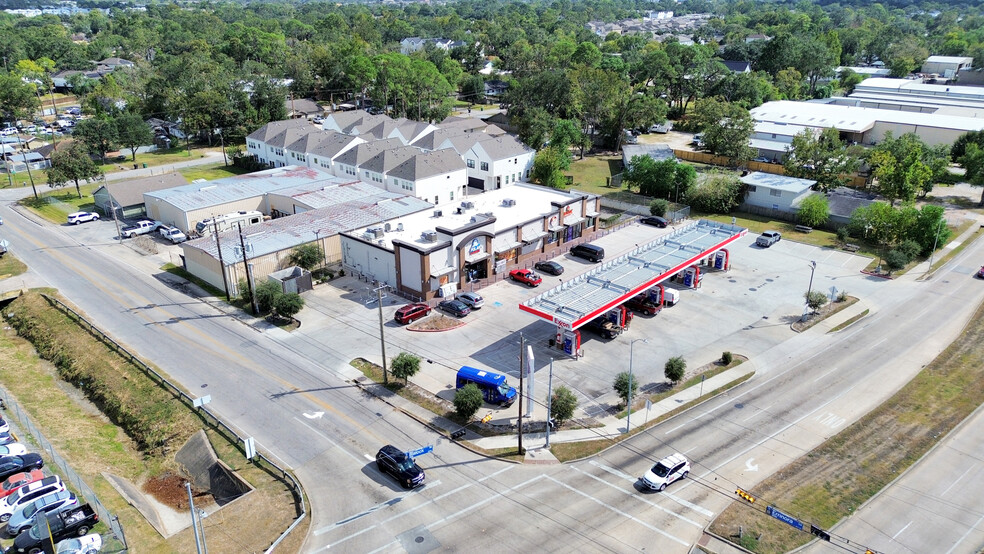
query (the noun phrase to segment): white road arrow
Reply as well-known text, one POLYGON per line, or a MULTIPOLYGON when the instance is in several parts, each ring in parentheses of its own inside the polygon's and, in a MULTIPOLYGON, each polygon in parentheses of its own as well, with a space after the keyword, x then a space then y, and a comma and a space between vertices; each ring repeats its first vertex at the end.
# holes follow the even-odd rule
POLYGON ((754 458, 749 458, 746 462, 746 470, 751 471, 753 472, 758 471, 758 466, 757 464, 753 464, 754 458))
POLYGON ((323 417, 324 413, 325 412, 314 412, 313 414, 303 413, 304 417, 305 417, 309 419, 319 419, 323 417))

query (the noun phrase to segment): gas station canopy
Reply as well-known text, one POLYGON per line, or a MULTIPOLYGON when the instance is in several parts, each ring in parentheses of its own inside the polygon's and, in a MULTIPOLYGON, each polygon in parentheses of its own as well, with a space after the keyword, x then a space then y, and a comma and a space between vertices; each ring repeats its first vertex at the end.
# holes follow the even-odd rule
POLYGON ((747 233, 747 229, 733 225, 707 220, 698 220, 652 242, 636 248, 627 254, 603 263, 595 268, 520 304, 520 309, 552 322, 564 329, 576 329, 649 288, 666 280, 702 259, 718 251, 747 233))

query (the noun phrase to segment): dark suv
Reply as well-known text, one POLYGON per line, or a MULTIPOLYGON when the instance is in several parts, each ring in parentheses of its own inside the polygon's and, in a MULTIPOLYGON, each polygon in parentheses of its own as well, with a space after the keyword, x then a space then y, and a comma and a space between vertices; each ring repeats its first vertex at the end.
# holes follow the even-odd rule
POLYGON ((423 483, 425 477, 425 473, 414 461, 410 456, 391 445, 386 445, 380 449, 376 456, 377 467, 381 472, 388 473, 394 477, 405 488, 410 489, 423 483))

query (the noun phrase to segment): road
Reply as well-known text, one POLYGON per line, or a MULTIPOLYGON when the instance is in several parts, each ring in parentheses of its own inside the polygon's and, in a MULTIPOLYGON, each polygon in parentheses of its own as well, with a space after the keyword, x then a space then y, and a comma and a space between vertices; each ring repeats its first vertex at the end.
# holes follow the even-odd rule
POLYGON ((296 471, 312 500, 312 528, 304 550, 393 551, 423 552, 438 548, 503 550, 536 547, 546 550, 686 552, 704 526, 732 500, 735 486, 750 487, 858 418, 903 384, 950 341, 984 297, 984 289, 970 277, 974 269, 966 260, 984 256, 984 245, 972 245, 928 282, 897 280, 866 299, 874 314, 850 331, 829 335, 805 332, 754 359, 756 378, 723 396, 670 420, 590 460, 564 465, 517 465, 488 460, 454 446, 382 402, 368 399, 348 381, 354 374, 342 352, 353 347, 344 341, 366 341, 364 332, 339 334, 313 350, 295 348, 278 330, 261 333, 165 285, 121 254, 119 245, 82 246, 60 227, 37 223, 4 205, 0 210, 11 249, 49 285, 57 288, 105 330, 193 392, 212 395, 212 408, 296 471), (407 448, 434 443, 435 453, 419 459, 429 474, 427 486, 408 493, 373 468, 372 455, 385 442, 407 448), (639 492, 636 480, 655 459, 674 450, 683 452, 695 462, 692 477, 661 494, 639 492))

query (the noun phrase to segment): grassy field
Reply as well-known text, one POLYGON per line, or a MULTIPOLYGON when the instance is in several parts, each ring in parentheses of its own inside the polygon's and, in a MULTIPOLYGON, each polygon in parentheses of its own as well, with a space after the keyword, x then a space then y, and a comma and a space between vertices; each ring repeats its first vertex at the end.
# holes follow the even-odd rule
MULTIPOLYGON (((107 419, 73 384, 64 382, 52 365, 38 358, 32 345, 8 328, 0 334, 0 380, 44 434, 98 495, 101 502, 113 513, 118 514, 133 552, 194 552, 194 538, 190 527, 166 540, 103 478, 103 473, 110 473, 139 484, 149 477, 178 469, 172 457, 175 447, 168 454, 140 450, 135 441, 107 419)), ((179 434, 183 437, 204 426, 218 455, 256 488, 254 492, 210 515, 206 522, 209 550, 217 552, 253 551, 269 544, 289 525, 295 514, 292 498, 280 481, 244 459, 237 447, 203 425, 189 407, 180 419, 192 425, 179 434)), ((16 301, 9 310, 31 310, 37 321, 49 326, 51 333, 71 342, 108 366, 121 366, 118 356, 36 296, 27 304, 16 301)), ((133 391, 156 391, 169 401, 173 398, 136 370, 124 378, 133 383, 146 382, 133 391)), ((294 546, 283 551, 297 551, 306 530, 306 523, 288 539, 294 546)))
POLYGON ((606 186, 607 179, 621 172, 623 168, 621 156, 609 155, 607 156, 590 156, 583 159, 575 159, 570 168, 564 175, 574 178, 572 187, 589 193, 603 195, 618 191, 619 189, 606 186))
POLYGON ((0 257, 0 280, 19 275, 27 271, 27 266, 13 255, 14 254, 8 253, 0 257))
MULTIPOLYGON (((781 470, 749 492, 764 504, 771 504, 801 520, 828 528, 851 513, 914 463, 944 436, 978 407, 984 394, 984 349, 979 347, 984 339, 984 307, 980 307, 961 336, 890 399, 849 427, 781 470)), ((711 525, 711 531, 725 537, 735 534, 740 525, 744 531, 743 546, 757 552, 774 553, 788 552, 810 541, 812 537, 742 503, 734 502, 711 525)))
POLYGON ((212 180, 244 174, 249 172, 246 169, 231 165, 226 166, 225 163, 221 163, 182 168, 178 169, 178 173, 180 173, 190 182, 199 179, 212 180))

